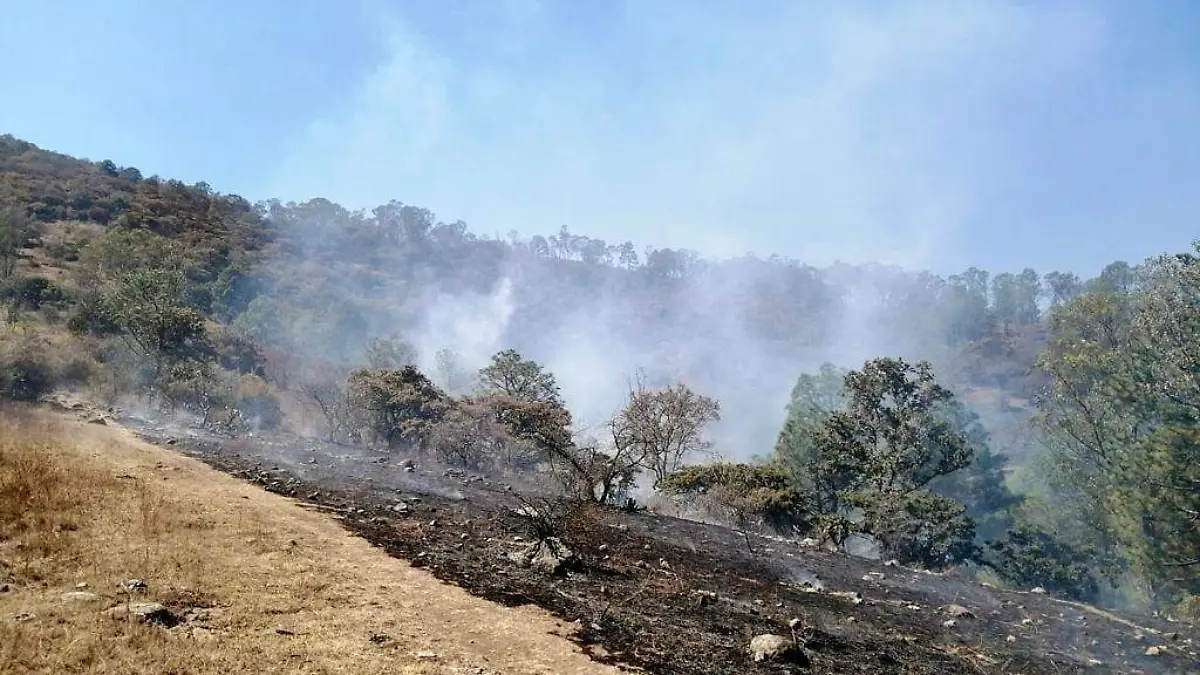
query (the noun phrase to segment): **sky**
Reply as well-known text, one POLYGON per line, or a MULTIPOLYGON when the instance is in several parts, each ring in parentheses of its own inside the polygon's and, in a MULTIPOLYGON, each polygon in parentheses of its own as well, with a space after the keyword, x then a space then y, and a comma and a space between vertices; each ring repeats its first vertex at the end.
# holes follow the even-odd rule
POLYGON ((443 221, 464 220, 477 232, 492 235, 551 233, 561 227, 614 242, 689 248, 716 257, 778 254, 814 263, 876 261, 949 273, 974 265, 994 270, 1057 269, 1093 274, 1109 261, 1185 250, 1200 232, 1200 3, 1183 0, 800 2, 792 0, 456 0, 389 2, 382 0, 158 0, 0 0, 0 130, 60 152, 129 166, 255 199, 325 197, 354 209, 394 200, 433 209, 443 221))

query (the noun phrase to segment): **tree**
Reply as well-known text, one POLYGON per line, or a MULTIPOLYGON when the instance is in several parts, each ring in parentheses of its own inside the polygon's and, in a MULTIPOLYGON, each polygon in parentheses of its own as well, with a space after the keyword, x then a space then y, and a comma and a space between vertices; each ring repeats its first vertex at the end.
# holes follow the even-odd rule
POLYGON ((977 539, 980 544, 1000 538, 1011 527, 1013 520, 1012 510, 1024 501, 1007 488, 1003 470, 1007 462, 1005 455, 991 452, 989 435, 976 414, 955 401, 941 409, 949 422, 967 438, 974 450, 971 462, 963 468, 933 479, 927 484, 928 490, 966 506, 966 514, 975 522, 977 539))
POLYGON ((1039 421, 1048 445, 1048 482, 1059 502, 1070 505, 1096 549, 1119 553, 1161 596, 1200 592, 1200 408, 1200 242, 1196 242, 1194 252, 1151 259, 1137 271, 1122 263, 1110 265, 1086 294, 1056 310, 1051 317, 1052 340, 1038 360, 1038 368, 1050 378, 1048 390, 1039 400, 1039 421))
POLYGON ((7 279, 13 275, 18 257, 19 249, 24 245, 29 229, 29 222, 24 213, 13 208, 0 210, 0 279, 7 279))
POLYGON ((843 409, 845 402, 843 386, 847 371, 825 362, 816 374, 801 374, 792 390, 785 422, 775 447, 775 456, 781 465, 789 469, 796 480, 818 503, 816 508, 821 511, 836 510, 836 492, 841 489, 839 481, 826 481, 830 476, 823 476, 812 470, 819 459, 815 433, 834 411, 843 409))
POLYGON ((457 352, 449 348, 442 348, 435 354, 436 366, 436 375, 439 386, 452 395, 460 395, 465 393, 475 386, 475 376, 460 365, 461 360, 457 352))
POLYGON ((840 408, 833 384, 837 370, 827 367, 820 376, 801 379, 794 393, 787 434, 782 434, 778 452, 807 485, 819 528, 836 540, 856 529, 877 536, 889 551, 902 558, 926 564, 942 564, 973 553, 974 525, 961 505, 926 489, 932 481, 968 466, 975 451, 971 441, 945 412, 955 403, 951 392, 938 384, 927 361, 912 365, 899 358, 882 358, 868 361, 861 369, 844 374, 840 408), (856 525, 851 518, 856 509, 862 516, 856 525))
POLYGON ((1081 550, 1045 531, 1028 523, 1021 523, 1002 538, 989 544, 993 556, 992 565, 1006 582, 1024 588, 1041 587, 1073 599, 1087 602, 1094 601, 1099 591, 1099 584, 1094 573, 1094 556, 1086 550, 1081 550))
POLYGON ((899 560, 929 567, 939 567, 965 560, 978 558, 980 552, 976 544, 975 522, 967 515, 964 505, 923 488, 906 491, 859 492, 849 495, 846 502, 862 510, 862 521, 856 527, 880 539, 890 553, 899 560))
POLYGON ((705 426, 720 420, 720 406, 714 399, 698 394, 682 383, 662 388, 648 388, 640 375, 629 392, 625 407, 614 416, 610 423, 614 446, 620 451, 641 458, 638 463, 653 476, 656 485, 669 474, 679 469, 687 459, 710 451, 712 445, 704 436, 705 426))
POLYGON ((931 365, 924 361, 912 366, 899 358, 882 358, 867 362, 861 370, 849 372, 845 378, 846 408, 830 414, 818 432, 816 440, 820 453, 819 468, 856 476, 851 489, 895 493, 908 492, 922 488, 935 478, 963 468, 969 464, 973 451, 970 441, 946 419, 941 408, 953 400, 953 394, 936 382, 931 365))
POLYGON ((506 349, 494 355, 490 364, 479 371, 480 388, 483 394, 501 394, 526 401, 547 403, 561 406, 563 404, 558 386, 553 375, 545 370, 535 361, 524 359, 516 350, 506 349))
POLYGON ((413 365, 416 361, 416 350, 409 342, 398 336, 376 337, 371 339, 363 351, 369 368, 375 370, 397 370, 407 365, 413 365))
POLYGON ((186 305, 184 300, 185 280, 181 271, 161 268, 146 268, 121 273, 104 295, 105 312, 121 330, 129 345, 142 356, 153 360, 157 375, 167 365, 173 362, 208 360, 216 353, 206 338, 204 318, 199 311, 186 305))
POLYGON ((405 442, 421 448, 429 437, 435 424, 453 407, 453 401, 414 366, 407 365, 397 370, 356 370, 350 376, 347 392, 351 407, 358 415, 362 427, 391 448, 405 442))
POLYGON ((1083 289, 1083 283, 1075 273, 1054 271, 1046 274, 1045 279, 1050 301, 1051 308, 1057 308, 1070 302, 1080 295, 1083 289))

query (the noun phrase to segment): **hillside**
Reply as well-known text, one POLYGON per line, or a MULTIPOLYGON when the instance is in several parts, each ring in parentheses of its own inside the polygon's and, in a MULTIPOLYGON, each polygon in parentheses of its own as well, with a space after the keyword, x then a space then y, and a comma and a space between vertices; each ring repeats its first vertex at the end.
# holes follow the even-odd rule
MULTIPOLYGON (((82 161, 3 136, 0 147, 0 398, 84 410, 97 422, 119 423, 145 438, 331 514, 364 539, 485 599, 538 607, 578 626, 576 638, 596 660, 663 673, 791 672, 800 660, 815 672, 1187 672, 1196 657, 1190 623, 1200 617, 1197 442, 1200 256, 1187 253, 1110 265, 1095 280, 1064 273, 966 271, 947 277, 868 264, 819 268, 779 257, 706 260, 686 250, 645 249, 571 233, 490 238, 399 201, 356 213, 320 198, 303 203, 259 202, 154 177, 109 161, 82 161), (746 647, 760 633, 786 647, 778 657, 751 666, 746 647)), ((14 499, 34 505, 32 487, 14 499)))
POLYGON ((531 608, 508 609, 474 598, 350 535, 324 514, 299 508, 294 500, 268 494, 176 454, 142 443, 118 427, 89 424, 74 414, 55 414, 10 405, 0 411, 0 512, 4 515, 0 556, 0 673, 293 673, 512 674, 617 672, 593 663, 566 639, 571 629, 531 608), (162 607, 144 623, 129 617, 154 602, 162 607), (129 586, 130 579, 144 581, 145 588, 129 586))
POLYGON ((473 233, 463 222, 441 222, 428 210, 394 201, 368 212, 353 212, 320 198, 301 204, 259 203, 152 176, 109 162, 85 162, 8 137, 0 138, 0 205, 16 206, 45 228, 46 246, 25 253, 49 277, 76 266, 75 252, 103 231, 125 228, 146 231, 180 242, 189 286, 189 304, 259 345, 266 370, 279 381, 322 364, 360 363, 371 340, 395 335, 410 343, 424 369, 436 371, 441 350, 468 373, 501 348, 514 347, 554 369, 576 415, 592 424, 606 418, 622 397, 625 376, 640 368, 660 381, 684 378, 716 396, 730 412, 714 431, 731 454, 743 457, 766 451, 774 442, 795 375, 829 360, 848 366, 882 353, 932 359, 952 386, 998 389, 1026 398, 1037 384, 1026 379, 1039 338, 1040 293, 1058 303, 1084 284, 1069 274, 1048 274, 1046 284, 1030 286, 1028 274, 996 274, 973 269, 949 278, 871 265, 839 265, 825 270, 777 257, 708 261, 682 249, 638 249, 632 242, 611 243, 567 231, 498 240, 473 233), (64 222, 104 227, 62 234, 64 222))

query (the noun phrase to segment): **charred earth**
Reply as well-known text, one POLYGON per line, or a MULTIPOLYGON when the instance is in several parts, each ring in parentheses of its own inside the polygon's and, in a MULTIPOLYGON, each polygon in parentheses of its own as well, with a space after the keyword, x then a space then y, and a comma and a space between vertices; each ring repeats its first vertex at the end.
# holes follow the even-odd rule
POLYGON ((535 604, 579 625, 577 639, 595 660, 662 674, 811 673, 1194 673, 1200 669, 1194 628, 1152 617, 1122 617, 1039 593, 1002 590, 981 585, 971 578, 913 570, 819 550, 791 539, 744 535, 725 527, 617 508, 566 506, 537 496, 537 487, 511 478, 497 479, 438 464, 426 458, 279 435, 230 437, 138 418, 120 420, 144 437, 340 518, 345 527, 395 555, 477 595, 507 605, 535 604), (772 634, 793 647, 789 654, 755 660, 749 649, 753 639, 772 634))

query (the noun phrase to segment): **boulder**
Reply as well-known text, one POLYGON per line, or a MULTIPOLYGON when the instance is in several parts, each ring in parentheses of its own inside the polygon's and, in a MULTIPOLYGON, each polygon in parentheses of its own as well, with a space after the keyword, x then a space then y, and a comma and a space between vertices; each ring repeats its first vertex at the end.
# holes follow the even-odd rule
POLYGON ((135 603, 118 606, 108 610, 108 615, 116 619, 129 619, 144 623, 161 625, 171 627, 179 623, 178 618, 168 609, 160 603, 152 602, 148 603, 135 603))
POLYGON ((782 636, 771 634, 762 634, 753 638, 750 642, 748 650, 753 662, 770 662, 789 663, 802 666, 810 666, 810 661, 803 649, 795 641, 782 636))

